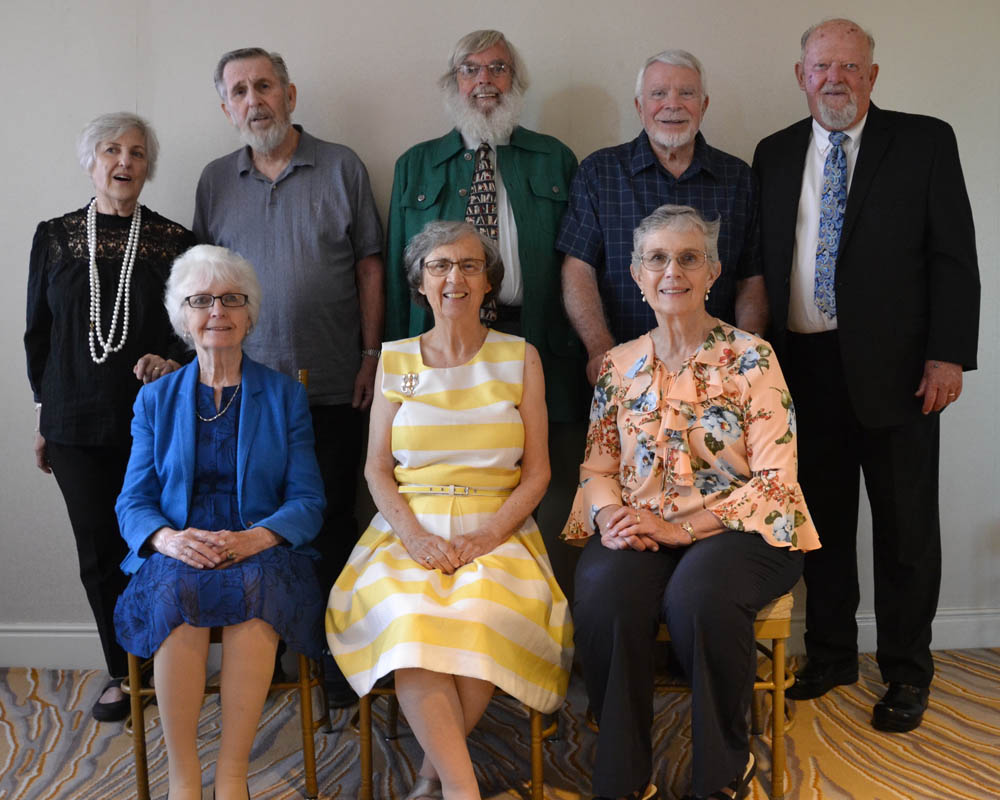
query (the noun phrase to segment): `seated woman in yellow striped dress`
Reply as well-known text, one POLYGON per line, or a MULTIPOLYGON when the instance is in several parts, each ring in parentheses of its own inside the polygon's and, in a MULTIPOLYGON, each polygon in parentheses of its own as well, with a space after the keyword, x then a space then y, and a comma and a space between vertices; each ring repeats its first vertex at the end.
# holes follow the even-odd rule
POLYGON ((543 373, 537 350, 520 338, 486 328, 480 321, 480 307, 499 287, 504 273, 496 244, 465 222, 430 222, 407 246, 405 263, 414 300, 432 308, 435 326, 424 335, 384 345, 372 410, 365 476, 379 512, 359 541, 330 595, 326 627, 332 652, 355 691, 363 696, 379 678, 393 671, 398 698, 425 756, 409 799, 479 800, 480 795, 465 739, 485 710, 496 686, 543 713, 557 709, 565 696, 572 659, 572 632, 566 599, 556 582, 540 534, 530 514, 544 494, 549 478, 543 373))

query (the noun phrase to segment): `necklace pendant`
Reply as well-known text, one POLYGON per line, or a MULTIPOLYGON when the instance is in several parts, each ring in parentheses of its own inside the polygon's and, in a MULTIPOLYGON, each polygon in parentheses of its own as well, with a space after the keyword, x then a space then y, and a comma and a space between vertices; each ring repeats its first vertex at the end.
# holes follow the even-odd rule
POLYGON ((412 397, 419 382, 419 376, 415 373, 410 372, 404 375, 402 379, 402 393, 409 397, 412 397))

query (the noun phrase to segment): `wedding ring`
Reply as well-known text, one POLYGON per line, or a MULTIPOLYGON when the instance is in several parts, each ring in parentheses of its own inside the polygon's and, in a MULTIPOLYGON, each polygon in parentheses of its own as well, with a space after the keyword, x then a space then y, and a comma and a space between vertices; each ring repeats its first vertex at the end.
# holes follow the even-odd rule
POLYGON ((640 516, 638 512, 636 512, 636 524, 639 524, 640 522, 640 516))
POLYGON ((232 550, 228 550, 227 553, 227 559, 231 561, 236 559, 236 555, 232 550))

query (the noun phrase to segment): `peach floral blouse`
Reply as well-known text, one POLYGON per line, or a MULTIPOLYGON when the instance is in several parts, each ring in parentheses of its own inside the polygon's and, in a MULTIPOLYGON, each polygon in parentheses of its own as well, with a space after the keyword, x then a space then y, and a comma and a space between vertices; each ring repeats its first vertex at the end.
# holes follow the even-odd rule
POLYGON ((605 505, 618 504, 647 509, 672 522, 682 522, 706 508, 729 529, 760 533, 771 545, 807 551, 821 546, 797 480, 796 424, 792 401, 776 359, 766 341, 719 321, 700 348, 673 374, 656 357, 649 333, 609 351, 596 384, 580 484, 563 536, 568 540, 583 539, 595 533, 595 515, 605 505))

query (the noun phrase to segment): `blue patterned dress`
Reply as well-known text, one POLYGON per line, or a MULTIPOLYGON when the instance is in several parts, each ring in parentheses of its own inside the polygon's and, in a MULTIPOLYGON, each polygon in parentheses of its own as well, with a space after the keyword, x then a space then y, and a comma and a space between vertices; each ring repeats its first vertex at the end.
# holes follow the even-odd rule
MULTIPOLYGON (((228 626, 258 617, 271 625, 292 650, 319 659, 325 600, 318 584, 312 559, 285 546, 274 546, 230 567, 200 570, 161 553, 153 553, 137 571, 115 607, 115 624, 118 641, 127 651, 144 658, 151 656, 175 627, 183 623, 198 627, 228 626)), ((197 421, 195 474, 188 526, 213 531, 243 529, 237 502, 236 459, 241 397, 237 396, 225 414, 211 422, 197 421)), ((198 383, 197 413, 208 419, 217 414, 211 387, 198 383)), ((220 408, 228 403, 236 387, 224 387, 220 408)))

